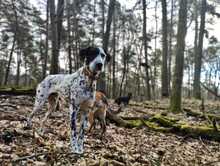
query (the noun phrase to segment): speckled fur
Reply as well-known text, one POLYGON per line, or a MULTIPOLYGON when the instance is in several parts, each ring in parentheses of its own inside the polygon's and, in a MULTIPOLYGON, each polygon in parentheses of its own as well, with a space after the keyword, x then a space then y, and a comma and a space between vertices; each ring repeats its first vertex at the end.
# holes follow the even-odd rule
MULTIPOLYGON (((88 66, 91 71, 94 71, 96 63, 102 63, 104 69, 105 59, 106 61, 106 55, 102 48, 98 48, 98 54, 87 64, 82 67, 76 72, 72 74, 64 74, 50 75, 45 78, 38 86, 36 92, 36 97, 33 111, 28 119, 28 123, 31 127, 31 122, 34 115, 37 111, 41 110, 43 106, 50 96, 50 95, 55 93, 58 94, 57 98, 61 97, 68 101, 69 101, 70 117, 70 126, 71 130, 70 139, 72 151, 81 155, 83 152, 84 130, 87 126, 88 116, 87 118, 88 112, 86 111, 82 112, 82 116, 80 126, 79 132, 77 134, 77 129, 76 122, 77 114, 82 104, 85 106, 83 107, 91 108, 93 105, 95 100, 96 80, 92 80, 90 77, 84 73, 84 69, 88 66)), ((45 116, 45 120, 50 113, 50 112, 45 116)), ((54 108, 57 106, 55 104, 54 108)))

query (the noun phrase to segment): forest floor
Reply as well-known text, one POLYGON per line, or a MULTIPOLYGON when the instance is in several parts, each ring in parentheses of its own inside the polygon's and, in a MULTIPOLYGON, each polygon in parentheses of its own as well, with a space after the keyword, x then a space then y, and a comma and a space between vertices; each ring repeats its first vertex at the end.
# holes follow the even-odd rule
MULTIPOLYGON (((85 143, 85 152, 83 156, 77 156, 71 153, 69 142, 69 117, 67 108, 63 111, 57 111, 52 113, 45 126, 47 130, 44 135, 38 134, 38 129, 45 112, 46 108, 33 119, 33 130, 24 130, 25 119, 30 113, 33 107, 33 101, 32 97, 23 96, 15 97, 8 97, 0 96, 0 165, 59 165, 102 166, 106 165, 119 166, 137 166, 142 165, 146 166, 177 165, 199 165, 216 166, 220 165, 220 143, 218 142, 185 136, 180 136, 175 134, 158 132, 152 131, 145 127, 129 129, 128 128, 118 127, 113 124, 109 123, 107 127, 107 132, 104 138, 100 140, 100 130, 96 129, 93 133, 86 134, 85 143)), ((160 109, 160 107, 164 108, 168 107, 168 100, 164 100, 144 103, 153 107, 143 107, 141 103, 137 105, 132 104, 123 109, 118 115, 127 117, 138 116, 145 114, 156 114, 166 110, 160 109)), ((169 116, 177 116, 192 125, 196 123, 207 123, 192 117, 188 117, 184 114, 180 115, 174 115, 170 114, 169 116)), ((220 103, 207 102, 204 107, 213 113, 218 113, 220 107, 220 103)), ((199 101, 184 101, 184 106, 195 110, 199 110, 199 101)), ((113 110, 118 108, 114 105, 112 105, 113 110)))

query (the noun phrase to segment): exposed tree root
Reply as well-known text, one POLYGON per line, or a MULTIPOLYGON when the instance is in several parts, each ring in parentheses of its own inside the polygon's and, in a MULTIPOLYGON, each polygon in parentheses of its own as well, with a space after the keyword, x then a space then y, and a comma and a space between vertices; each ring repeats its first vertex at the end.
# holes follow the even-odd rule
POLYGON ((157 114, 151 117, 143 116, 145 117, 119 117, 113 114, 109 113, 108 112, 107 117, 112 122, 121 127, 132 128, 137 128, 144 127, 144 126, 152 130, 157 131, 163 132, 167 132, 184 135, 188 135, 192 137, 200 137, 204 139, 207 139, 216 141, 220 142, 220 131, 216 131, 216 129, 211 126, 204 126, 206 125, 200 126, 193 126, 186 123, 180 122, 176 119, 171 118, 160 114, 157 114))

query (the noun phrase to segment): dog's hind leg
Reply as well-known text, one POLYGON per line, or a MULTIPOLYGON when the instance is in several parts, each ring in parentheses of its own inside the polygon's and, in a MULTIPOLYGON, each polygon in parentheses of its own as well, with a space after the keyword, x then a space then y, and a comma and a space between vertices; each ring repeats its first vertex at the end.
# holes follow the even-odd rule
POLYGON ((33 110, 27 120, 27 128, 31 128, 32 124, 32 121, 33 117, 36 113, 37 112, 41 110, 42 110, 42 108, 46 101, 48 97, 48 93, 46 91, 46 93, 42 90, 40 86, 38 86, 37 90, 36 99, 35 97, 35 102, 33 110))

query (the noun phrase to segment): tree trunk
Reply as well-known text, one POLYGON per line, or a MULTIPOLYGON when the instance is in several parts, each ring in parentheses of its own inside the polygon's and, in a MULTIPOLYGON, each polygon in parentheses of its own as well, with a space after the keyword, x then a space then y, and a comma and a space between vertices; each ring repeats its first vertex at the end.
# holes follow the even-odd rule
POLYGON ((196 99, 201 99, 201 88, 200 84, 201 72, 202 59, 203 51, 203 40, 205 29, 205 24, 206 6, 206 0, 202 0, 201 16, 200 27, 199 35, 198 48, 196 49, 195 56, 195 62, 194 77, 193 90, 193 94, 196 99))
POLYGON ((155 37, 154 46, 154 50, 155 54, 154 52, 153 65, 153 78, 152 87, 153 99, 156 99, 156 84, 157 70, 156 66, 157 54, 157 43, 158 27, 157 12, 158 5, 158 1, 156 1, 155 4, 155 37))
POLYGON ((48 54, 48 44, 49 40, 48 42, 49 28, 49 0, 47 0, 46 13, 46 43, 45 54, 44 61, 43 74, 42 79, 46 77, 47 68, 48 54))
POLYGON ((93 19, 92 32, 92 46, 94 46, 95 38, 95 27, 96 21, 95 23, 96 15, 96 6, 97 0, 94 0, 93 14, 93 19))
POLYGON ((144 0, 142 1, 143 5, 143 38, 144 50, 145 64, 146 78, 147 94, 147 99, 150 100, 151 100, 151 94, 150 85, 149 72, 148 68, 149 68, 148 62, 147 43, 147 39, 146 24, 146 0, 144 0))
POLYGON ((12 47, 10 52, 8 64, 6 70, 5 76, 4 85, 7 85, 9 73, 10 73, 10 69, 13 53, 15 48, 15 44, 17 36, 18 24, 18 18, 16 9, 14 4, 14 0, 12 0, 12 4, 13 10, 15 17, 15 27, 13 40, 12 47))
POLYGON ((52 38, 51 36, 52 40, 52 54, 51 61, 50 74, 57 74, 59 70, 59 66, 58 61, 59 55, 58 38, 57 27, 58 27, 56 23, 57 23, 57 21, 55 11, 55 0, 51 0, 49 4, 50 4, 50 12, 51 26, 52 38))
MULTIPOLYGON (((109 5, 107 20, 106 26, 106 30, 104 34, 103 43, 103 49, 107 51, 108 53, 108 49, 110 34, 110 32, 112 20, 113 15, 115 6, 115 0, 110 0, 109 5)), ((98 86, 97 84, 98 89, 105 91, 106 91, 105 75, 105 73, 102 73, 100 77, 101 77, 98 81, 98 86)))
POLYGON ((114 12, 115 4, 115 0, 110 0, 109 5, 107 20, 106 26, 106 30, 104 34, 103 47, 107 52, 108 50, 109 41, 110 35, 110 31, 111 27, 112 19, 114 12))
POLYGON ((123 69, 122 78, 120 86, 119 95, 120 97, 122 94, 122 89, 124 88, 122 88, 125 76, 126 72, 126 61, 127 53, 125 47, 123 49, 123 54, 122 52, 123 56, 123 69))
POLYGON ((20 72, 21 58, 21 51, 20 49, 17 53, 17 65, 16 78, 16 86, 20 85, 19 84, 20 76, 20 72))
POLYGON ((69 66, 69 74, 73 73, 72 72, 72 62, 71 47, 72 43, 71 38, 71 29, 70 16, 70 12, 71 8, 70 10, 71 3, 70 5, 70 0, 68 0, 67 3, 67 29, 68 43, 68 52, 69 66))
POLYGON ((5 74, 4 85, 7 85, 9 73, 10 73, 10 68, 13 54, 15 46, 16 38, 16 32, 15 32, 13 40, 12 47, 10 53, 8 62, 5 74))
POLYGON ((113 49, 112 64, 112 98, 115 98, 116 96, 115 91, 116 93, 116 82, 115 78, 116 80, 115 75, 115 63, 116 47, 116 18, 115 16, 116 12, 114 12, 113 19, 113 49))
POLYGON ((102 43, 104 43, 104 39, 105 27, 105 1, 103 0, 101 0, 101 6, 102 18, 102 22, 101 26, 103 27, 101 27, 102 33, 102 43))
POLYGON ((170 95, 171 83, 171 75, 172 75, 171 71, 172 55, 173 51, 172 53, 172 46, 173 30, 173 12, 174 4, 173 0, 171 0, 171 4, 170 19, 170 27, 169 32, 170 30, 169 35, 169 40, 168 55, 168 91, 170 95))
POLYGON ((168 77, 167 62, 168 52, 168 48, 167 31, 167 4, 166 0, 162 0, 161 3, 162 1, 162 65, 161 78, 162 76, 161 85, 161 96, 163 97, 167 97, 169 96, 168 87, 168 77))
POLYGON ((173 82, 172 93, 170 101, 170 108, 172 112, 177 113, 181 111, 181 98, 183 73, 184 58, 185 40, 186 33, 187 29, 186 25, 187 17, 187 0, 180 0, 179 19, 178 24, 177 41, 176 56, 174 73, 173 82))
POLYGON ((64 5, 64 0, 58 0, 57 12, 56 16, 57 20, 56 18, 57 23, 56 21, 57 25, 57 37, 58 51, 60 50, 61 40, 62 34, 61 36, 62 32, 62 25, 63 21, 64 5))

